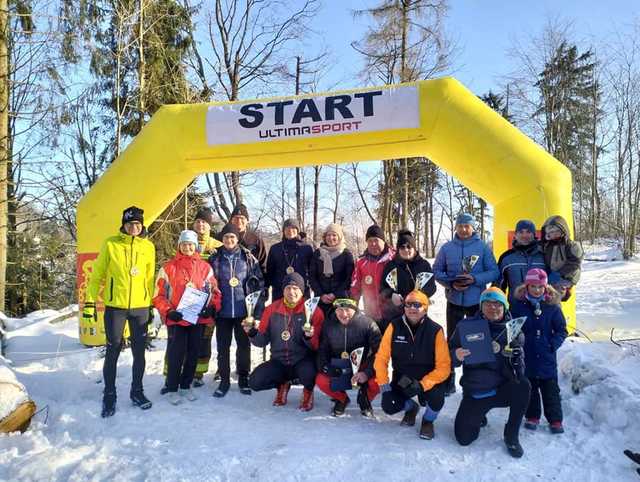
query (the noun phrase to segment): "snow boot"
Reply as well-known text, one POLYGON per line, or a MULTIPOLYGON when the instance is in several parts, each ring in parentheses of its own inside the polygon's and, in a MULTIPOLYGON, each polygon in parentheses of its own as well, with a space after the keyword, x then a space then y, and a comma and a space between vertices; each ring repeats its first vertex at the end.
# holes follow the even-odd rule
POLYGON ((630 459, 634 462, 638 464, 640 464, 640 453, 635 453, 630 450, 626 449, 623 453, 630 459))
POLYGON ((287 404, 287 400, 289 391, 291 386, 291 382, 285 382, 277 387, 277 391, 276 396, 273 402, 273 406, 283 406, 287 404))
POLYGON ((218 370, 216 370, 216 371, 213 378, 214 381, 221 381, 221 376, 218 370))
POLYGON ((481 420, 480 425, 481 428, 486 427, 488 424, 488 420, 486 416, 487 415, 484 415, 481 420))
POLYGON ((401 425, 408 426, 414 426, 416 421, 416 417, 418 413, 419 409, 419 405, 416 403, 412 408, 406 411, 401 421, 401 425))
POLYGON ((508 426, 505 426, 504 434, 503 435, 505 444, 509 454, 515 458, 520 458, 524 455, 524 450, 519 442, 518 433, 512 434, 507 434, 507 430, 508 426))
POLYGON ((420 438, 423 439, 430 440, 434 438, 434 429, 433 422, 428 421, 423 419, 422 422, 419 434, 420 438))
POLYGON ((524 424, 524 428, 534 431, 537 430, 538 424, 539 426, 539 419, 533 418, 526 418, 524 424))
POLYGON ((189 389, 179 389, 179 395, 184 398, 185 398, 189 401, 192 402, 198 399, 198 398, 191 388, 187 388, 189 389))
POLYGON ((103 396, 101 416, 104 418, 110 417, 114 415, 116 410, 116 401, 117 399, 116 392, 105 392, 103 396))
POLYGON ((303 390, 303 396, 299 406, 299 410, 304 411, 309 411, 313 409, 314 401, 314 395, 313 390, 309 390, 305 388, 303 390))
POLYGON ((178 405, 182 403, 183 401, 178 392, 169 392, 167 398, 168 401, 173 405, 178 405))
POLYGON ((201 387, 205 385, 203 378, 194 378, 192 385, 193 387, 197 388, 201 387))
POLYGON ((552 434, 560 434, 564 433, 564 429, 562 423, 563 422, 557 421, 556 422, 552 422, 550 425, 550 430, 552 434))
POLYGON ((456 393, 455 378, 455 374, 453 371, 448 381, 445 393, 446 398, 447 397, 456 393))
POLYGON ((361 387, 358 392, 357 398, 357 402, 360 408, 361 415, 367 418, 374 418, 373 408, 368 397, 366 387, 361 387))
POLYGON ((249 386, 248 376, 244 375, 239 377, 238 381, 238 385, 240 393, 244 395, 250 395, 253 393, 252 392, 249 386))
POLYGON ((334 406, 332 411, 332 415, 335 417, 339 417, 344 415, 345 413, 346 408, 350 402, 350 401, 349 397, 346 397, 344 401, 336 400, 334 402, 334 406))
POLYGON ((213 393, 213 397, 220 398, 224 397, 227 393, 228 392, 230 387, 230 383, 229 380, 222 380, 219 384, 217 388, 213 393))
POLYGON ((169 391, 169 389, 166 384, 161 388, 160 393, 162 395, 164 395, 168 393, 169 391))
POLYGON ((140 391, 130 392, 130 398, 133 405, 138 407, 144 410, 150 409, 152 406, 152 402, 148 399, 147 399, 142 390, 138 390, 140 391))

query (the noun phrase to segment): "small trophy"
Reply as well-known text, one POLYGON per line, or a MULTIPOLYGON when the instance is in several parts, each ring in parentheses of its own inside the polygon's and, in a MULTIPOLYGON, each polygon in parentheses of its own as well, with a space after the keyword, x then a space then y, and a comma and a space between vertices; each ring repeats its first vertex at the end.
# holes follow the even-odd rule
POLYGON ((518 337, 521 331, 522 327, 526 321, 527 317, 525 315, 524 317, 520 317, 510 320, 506 323, 507 339, 508 346, 512 341, 518 337))
POLYGON ((355 382, 355 378, 359 370, 364 350, 364 347, 359 347, 352 351, 350 355, 350 359, 351 363, 353 376, 351 380, 353 389, 357 388, 358 384, 355 382))
POLYGON ((385 279, 387 283, 392 289, 395 293, 397 290, 397 278, 398 274, 397 272, 397 268, 393 268, 388 274, 385 279))
POLYGON ((320 297, 314 297, 309 299, 304 302, 305 314, 305 322, 302 330, 307 331, 307 332, 311 330, 311 319, 320 301, 320 297))
POLYGON ((245 297, 245 303, 247 314, 246 320, 248 325, 249 324, 253 327, 254 325, 253 314, 256 306, 261 295, 261 291, 256 291, 249 294, 245 297))
POLYGON ((415 282, 415 289, 418 290, 422 290, 422 289, 433 276, 433 273, 427 272, 421 272, 417 274, 415 282))
POLYGON ((462 269, 464 273, 470 273, 477 262, 479 258, 479 255, 472 255, 464 258, 463 257, 462 264, 462 269))

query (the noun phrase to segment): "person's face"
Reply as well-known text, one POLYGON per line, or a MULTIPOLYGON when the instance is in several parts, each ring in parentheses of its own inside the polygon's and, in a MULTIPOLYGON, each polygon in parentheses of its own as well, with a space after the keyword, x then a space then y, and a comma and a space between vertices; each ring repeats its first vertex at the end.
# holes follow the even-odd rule
POLYGON ((247 223, 248 225, 248 220, 245 216, 241 215, 236 215, 232 217, 231 222, 233 224, 237 227, 240 232, 242 232, 246 231, 247 223))
POLYGON ((524 246, 528 245, 529 244, 533 241, 534 237, 534 233, 533 233, 527 229, 523 229, 521 230, 516 232, 515 234, 515 238, 518 244, 524 246))
POLYGON ((407 298, 404 303, 404 311, 406 316, 408 320, 415 323, 419 321, 423 318, 427 311, 427 307, 423 305, 418 301, 411 297, 407 298))
POLYGON ((337 233, 330 231, 325 234, 325 242, 328 247, 334 247, 338 245, 339 243, 339 237, 337 233))
POLYGON ((384 240, 376 237, 371 237, 366 240, 367 244, 367 252, 373 256, 379 256, 383 252, 385 244, 384 240))
POLYGON ((541 297, 544 294, 545 290, 545 285, 543 284, 531 284, 527 285, 527 290, 530 296, 537 298, 541 297))
POLYGON ((284 228, 284 235, 286 239, 293 239, 297 237, 299 233, 297 228, 295 227, 288 226, 284 228))
POLYGON ((353 308, 345 307, 338 307, 336 310, 336 316, 342 325, 347 325, 351 320, 355 314, 355 310, 353 308))
POLYGON ((228 233, 223 236, 223 243, 225 248, 229 250, 231 250, 235 249, 238 244, 238 239, 236 235, 231 233, 228 233))
POLYGON ((465 239, 469 238, 473 235, 474 231, 473 225, 469 224, 457 224, 455 228, 456 233, 460 239, 465 239))
POLYGON ((562 231, 558 228, 554 226, 550 226, 545 229, 545 233, 546 239, 552 241, 560 239, 562 236, 562 231))
POLYGON ((137 236, 141 234, 143 227, 142 223, 138 221, 131 221, 124 224, 124 229, 127 234, 131 236, 137 236))
POLYGON ((296 303, 302 298, 303 294, 302 290, 298 286, 294 285, 289 285, 284 288, 283 294, 287 302, 291 304, 296 303))
POLYGON ((504 315, 504 306, 501 302, 495 301, 484 301, 482 304, 481 309, 484 316, 487 320, 495 322, 502 320, 504 315))
POLYGON ((399 247, 399 251, 398 251, 401 258, 406 260, 410 260, 414 258, 416 254, 416 251, 414 247, 408 244, 406 244, 399 247))
POLYGON ((196 219, 193 223, 192 229, 200 236, 207 235, 211 232, 210 231, 211 227, 210 226, 207 222, 201 219, 196 219))
POLYGON ((183 242, 179 244, 179 249, 182 255, 191 256, 195 253, 196 249, 196 245, 194 243, 188 242, 183 242))

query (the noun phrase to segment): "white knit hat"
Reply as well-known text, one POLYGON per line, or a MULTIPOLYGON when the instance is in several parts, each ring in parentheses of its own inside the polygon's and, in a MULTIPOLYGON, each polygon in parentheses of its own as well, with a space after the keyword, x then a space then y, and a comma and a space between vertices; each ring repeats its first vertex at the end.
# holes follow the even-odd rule
POLYGON ((185 242, 190 243, 192 243, 196 245, 198 244, 198 239, 197 235, 194 231, 190 230, 183 230, 180 234, 178 242, 178 244, 185 242))

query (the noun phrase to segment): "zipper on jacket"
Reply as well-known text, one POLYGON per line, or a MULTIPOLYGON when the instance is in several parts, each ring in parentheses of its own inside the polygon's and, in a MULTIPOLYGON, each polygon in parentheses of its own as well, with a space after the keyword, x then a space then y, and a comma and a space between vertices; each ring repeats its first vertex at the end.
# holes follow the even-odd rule
POLYGON ((113 292, 114 280, 112 276, 110 279, 110 301, 113 301, 113 292))
MULTIPOLYGON (((230 285, 231 287, 231 307, 232 309, 231 314, 232 314, 231 318, 235 318, 235 287, 230 285)), ((230 268, 230 272, 231 276, 230 279, 235 276, 235 272, 232 272, 232 267, 231 258, 227 258, 228 263, 229 261, 230 268)), ((236 264, 237 266, 237 262, 236 260, 236 264)))
POLYGON ((133 277, 131 273, 131 271, 133 267, 133 245, 135 237, 134 239, 133 235, 131 239, 130 250, 131 250, 130 257, 130 263, 128 275, 129 277, 129 283, 128 304, 128 309, 131 309, 131 299, 132 291, 133 277))

